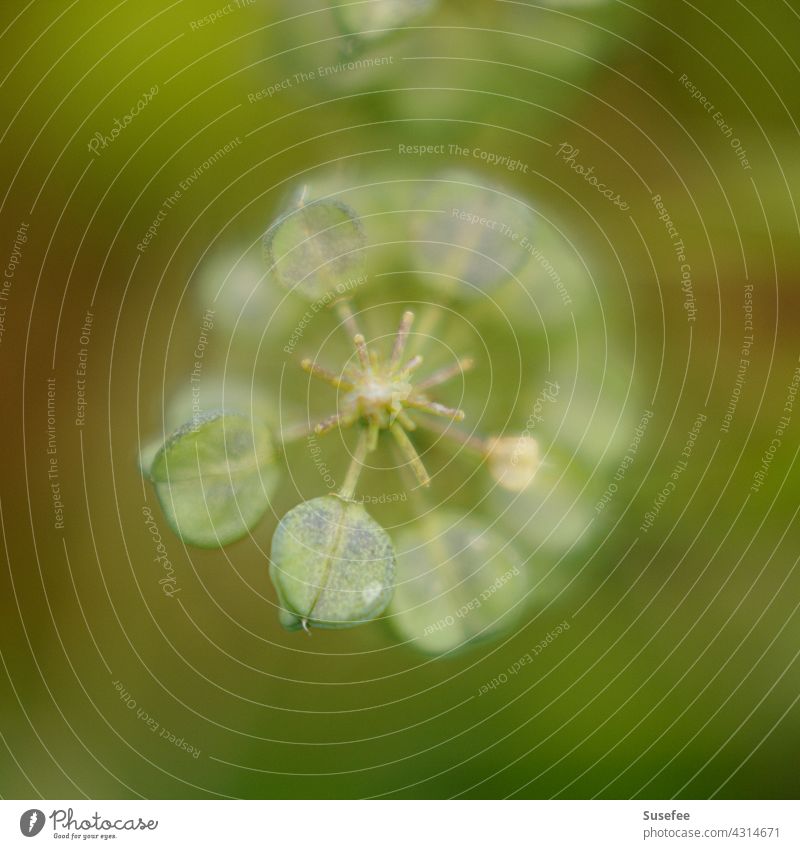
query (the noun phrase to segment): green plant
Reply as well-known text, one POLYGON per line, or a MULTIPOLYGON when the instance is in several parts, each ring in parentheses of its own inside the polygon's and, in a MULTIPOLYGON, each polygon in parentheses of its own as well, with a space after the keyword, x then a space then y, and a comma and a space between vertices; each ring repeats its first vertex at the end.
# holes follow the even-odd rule
POLYGON ((415 25, 437 8, 440 0, 372 0, 366 3, 345 2, 332 4, 333 13, 338 27, 347 40, 344 53, 348 55, 362 52, 366 48, 395 34, 399 28, 415 25))
MULTIPOLYGON (((320 381, 336 391, 335 410, 314 425, 284 428, 276 440, 261 415, 269 404, 250 404, 250 415, 226 409, 202 414, 180 427, 145 465, 169 525, 188 545, 220 547, 247 536, 273 505, 281 457, 295 440, 339 433, 346 460, 344 431, 355 430, 355 442, 337 491, 303 501, 282 516, 273 537, 268 571, 277 593, 281 624, 289 630, 356 626, 386 614, 398 637, 436 656, 497 635, 521 619, 536 584, 523 533, 506 534, 502 522, 480 510, 433 506, 424 495, 434 481, 423 455, 450 445, 451 453, 475 465, 469 480, 480 501, 500 489, 512 499, 498 514, 526 513, 521 497, 533 490, 544 469, 552 477, 552 463, 544 462, 540 442, 527 432, 483 437, 459 425, 469 413, 435 397, 457 381, 465 387, 476 359, 456 354, 458 339, 446 339, 449 359, 427 366, 425 344, 442 313, 480 308, 480 297, 503 298, 503 288, 523 267, 518 232, 532 239, 533 218, 527 207, 499 190, 481 191, 453 171, 425 189, 425 203, 445 209, 423 233, 418 220, 407 237, 411 257, 419 268, 435 268, 447 282, 437 291, 440 308, 429 297, 424 320, 427 330, 416 337, 414 311, 397 309, 394 328, 368 336, 353 305, 376 281, 367 273, 368 230, 353 208, 338 195, 309 199, 307 188, 269 228, 262 242, 267 286, 287 289, 290 299, 303 299, 313 314, 330 314, 350 343, 337 367, 298 355, 294 362, 312 378, 309 389, 320 381), (372 453, 391 444, 399 461, 394 469, 370 470, 371 480, 404 475, 417 515, 391 535, 364 509, 369 497, 358 495, 372 453), (459 200, 470 216, 451 214, 459 200), (485 224, 506 221, 505 233, 485 224)), ((478 406, 480 394, 463 394, 478 406)))

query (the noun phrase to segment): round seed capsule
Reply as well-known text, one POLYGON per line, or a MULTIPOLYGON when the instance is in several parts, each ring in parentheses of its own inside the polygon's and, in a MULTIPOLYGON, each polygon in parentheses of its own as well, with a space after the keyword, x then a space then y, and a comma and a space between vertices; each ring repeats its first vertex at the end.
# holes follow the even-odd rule
POLYGON ((490 472, 500 486, 508 490, 518 492, 527 488, 533 481, 541 465, 539 446, 535 439, 524 435, 517 437, 495 437, 487 441, 488 463, 490 472))
POLYGON ((319 200, 304 204, 289 212, 272 225, 264 239, 264 253, 272 273, 281 285, 301 296, 307 301, 328 304, 341 297, 363 280, 366 271, 365 237, 358 215, 345 204, 337 200, 319 200))
POLYGON ((443 510, 431 515, 418 525, 413 525, 398 535, 398 556, 400 580, 389 610, 389 622, 400 637, 420 651, 436 656, 459 651, 477 642, 493 639, 511 629, 525 617, 534 583, 533 570, 503 533, 478 516, 443 510))
POLYGON ((486 295, 493 297, 529 263, 531 256, 525 246, 532 246, 536 225, 533 212, 527 204, 510 196, 501 186, 478 185, 474 174, 462 170, 446 171, 438 180, 427 184, 423 194, 417 202, 432 213, 416 215, 412 223, 412 248, 415 260, 421 268, 432 273, 430 280, 441 292, 461 299, 476 299, 486 295))
POLYGON ((208 548, 220 547, 246 536, 266 512, 277 478, 272 439, 266 426, 245 416, 218 411, 204 414, 176 431, 157 452, 150 467, 150 477, 165 516, 173 530, 188 544, 208 548))
POLYGON ((351 3, 334 6, 334 13, 342 31, 358 42, 370 43, 386 37, 396 28, 408 26, 433 11, 440 0, 373 0, 373 2, 356 4, 351 3))
POLYGON ((326 495, 303 503, 294 508, 281 519, 272 541, 270 576, 277 591, 281 608, 280 623, 290 631, 310 625, 325 628, 347 628, 369 621, 382 613, 391 599, 395 581, 395 556, 393 544, 388 534, 358 503, 346 501, 334 495, 326 495))

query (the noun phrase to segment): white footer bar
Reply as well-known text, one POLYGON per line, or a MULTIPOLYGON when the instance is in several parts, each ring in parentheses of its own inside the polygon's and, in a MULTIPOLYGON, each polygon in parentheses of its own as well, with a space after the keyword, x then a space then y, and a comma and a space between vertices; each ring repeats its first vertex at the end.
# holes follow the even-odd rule
POLYGON ((228 848, 302 845, 326 849, 428 849, 458 849, 582 847, 620 849, 637 846, 672 847, 800 847, 800 805, 795 801, 453 801, 80 801, 5 801, 0 801, 0 847, 79 844, 149 847, 218 846, 228 848))

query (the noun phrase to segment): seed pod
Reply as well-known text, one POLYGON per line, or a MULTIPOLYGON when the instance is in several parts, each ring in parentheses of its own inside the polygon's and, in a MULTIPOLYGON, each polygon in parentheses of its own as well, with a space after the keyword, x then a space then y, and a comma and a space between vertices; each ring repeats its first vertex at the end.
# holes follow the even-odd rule
POLYGON ((352 39, 350 49, 355 51, 363 45, 374 43, 391 34, 392 30, 414 24, 438 7, 439 0, 372 0, 368 3, 355 3, 347 2, 334 6, 334 12, 341 31, 352 39))
POLYGON ((290 332, 297 320, 296 314, 298 305, 286 302, 283 293, 264 275, 264 262, 261 246, 245 251, 219 252, 208 256, 197 272, 197 283, 192 287, 198 305, 202 310, 213 304, 215 334, 230 334, 232 346, 236 348, 254 338, 262 343, 266 325, 268 334, 280 336, 290 332), (244 342, 239 338, 243 333, 246 338, 244 342))
POLYGON ((434 273, 431 279, 437 289, 445 288, 446 294, 463 299, 493 295, 531 260, 535 226, 534 216, 528 205, 512 197, 499 186, 475 184, 485 182, 482 176, 458 170, 446 173, 428 186, 418 204, 431 213, 416 215, 412 227, 415 259, 421 269, 434 273))
POLYGON ((281 606, 280 621, 289 631, 312 625, 324 628, 347 628, 366 622, 382 613, 391 599, 395 580, 395 557, 393 544, 388 534, 358 503, 346 501, 334 495, 327 495, 299 504, 281 519, 272 541, 270 576, 276 588, 281 606))
POLYGON ((487 459, 490 472, 499 485, 508 490, 518 492, 525 490, 533 481, 541 464, 538 442, 529 436, 522 435, 518 437, 495 437, 487 441, 487 459))
POLYGON ((346 204, 336 200, 320 200, 303 204, 287 213, 274 224, 266 234, 264 242, 265 257, 273 274, 280 284, 311 302, 330 303, 342 297, 359 285, 366 274, 365 239, 359 218, 346 204))
POLYGON ((150 476, 166 519, 177 534, 188 544, 209 548, 222 546, 246 535, 265 513, 277 479, 272 442, 268 429, 244 416, 216 412, 206 414, 176 431, 156 454, 150 469, 150 476))
POLYGON ((529 567, 506 537, 476 516, 441 510, 422 523, 411 527, 398 538, 398 566, 401 577, 389 610, 391 625, 402 639, 411 642, 416 649, 432 655, 439 655, 460 650, 476 642, 493 638, 514 626, 525 615, 533 583, 529 567))
POLYGON ((572 562, 583 565, 586 551, 605 524, 597 520, 604 511, 614 511, 618 506, 610 496, 607 502, 601 500, 605 481, 597 478, 595 470, 578 456, 552 447, 548 450, 548 462, 540 467, 533 484, 522 493, 511 494, 498 486, 488 497, 487 506, 495 515, 502 516, 503 526, 518 539, 521 547, 541 555, 543 561, 560 564, 551 577, 570 579, 575 575, 570 569, 572 562))

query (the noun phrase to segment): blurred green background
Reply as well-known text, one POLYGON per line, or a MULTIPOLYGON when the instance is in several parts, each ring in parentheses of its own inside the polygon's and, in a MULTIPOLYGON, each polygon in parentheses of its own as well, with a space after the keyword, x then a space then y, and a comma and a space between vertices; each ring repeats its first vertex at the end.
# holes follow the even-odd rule
MULTIPOLYGON (((354 3, 338 16, 322 1, 80 3, 3 7, 2 283, 2 499, 0 789, 4 797, 673 797, 796 797, 800 789, 798 473, 800 410, 792 402, 798 364, 798 134, 798 4, 448 1, 382 39, 350 38, 339 25, 365 11, 354 3), (330 413, 335 394, 310 388, 296 361, 311 351, 334 366, 347 347, 330 316, 315 317, 292 355, 283 349, 304 308, 260 283, 262 234, 302 185, 318 195, 339 192, 366 218, 371 281, 354 299, 372 335, 388 332, 405 306, 431 301, 448 307, 434 334, 479 364, 450 398, 482 433, 520 432, 547 378, 560 382, 560 397, 536 435, 548 449, 548 482, 531 498, 514 500, 490 489, 483 471, 432 449, 427 456, 438 476, 427 503, 475 511, 523 552, 533 583, 521 622, 499 639, 441 659, 419 653, 382 621, 348 631, 287 634, 278 625, 266 558, 277 518, 300 500, 327 491, 303 443, 287 449, 290 473, 253 537, 220 551, 191 550, 170 534, 136 462, 140 448, 191 416, 190 375, 206 309, 216 310, 202 365, 204 403, 217 403, 217 384, 283 426, 330 413), (442 296, 448 266, 424 268, 412 242, 425 229, 431 180, 453 173, 525 202, 544 250, 570 296, 567 306, 542 266, 530 262, 491 302, 459 303, 442 296), (159 524, 181 593, 165 596, 144 506, 159 524), (671 493, 648 528, 645 518, 678 464, 700 415, 706 417, 671 493), (653 414, 612 499, 596 511, 648 410, 653 414), (571 625, 514 675, 507 671, 566 620, 571 625), (451 144, 510 158, 513 170, 475 156, 451 156, 451 144), (611 203, 570 164, 588 167, 626 206, 611 203), (406 154, 400 145, 444 145, 445 153, 406 154), (660 210, 666 209, 683 244, 681 261, 660 210), (148 103, 126 123, 139 98, 158 87, 148 103)), ((383 525, 399 532, 423 509, 413 499, 370 509, 383 525)), ((319 445, 337 477, 346 465, 336 435, 319 445)), ((364 485, 393 491, 377 472, 364 485)))

